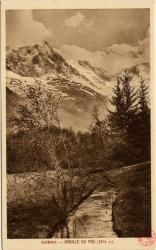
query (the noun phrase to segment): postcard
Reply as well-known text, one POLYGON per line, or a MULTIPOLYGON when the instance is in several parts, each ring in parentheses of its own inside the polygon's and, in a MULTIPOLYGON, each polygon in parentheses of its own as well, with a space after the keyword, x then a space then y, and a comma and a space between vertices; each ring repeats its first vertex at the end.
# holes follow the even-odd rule
POLYGON ((156 249, 156 230, 154 205, 155 185, 154 181, 156 164, 154 152, 155 145, 154 124, 154 34, 154 2, 142 0, 138 1, 120 0, 87 0, 83 1, 65 0, 27 0, 7 0, 1 2, 1 68, 2 112, 2 246, 4 250, 17 250, 96 249, 125 249, 129 250, 156 249))

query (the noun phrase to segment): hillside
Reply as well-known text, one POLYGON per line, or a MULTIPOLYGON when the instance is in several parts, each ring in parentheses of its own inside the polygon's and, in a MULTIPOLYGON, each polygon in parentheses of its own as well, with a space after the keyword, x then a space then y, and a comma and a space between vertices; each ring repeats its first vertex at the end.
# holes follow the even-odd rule
POLYGON ((107 175, 111 180, 115 181, 118 188, 118 194, 116 199, 113 205, 113 214, 114 230, 119 237, 142 237, 144 234, 144 237, 150 237, 151 233, 151 166, 150 162, 142 163, 130 166, 125 167, 110 171, 107 175))

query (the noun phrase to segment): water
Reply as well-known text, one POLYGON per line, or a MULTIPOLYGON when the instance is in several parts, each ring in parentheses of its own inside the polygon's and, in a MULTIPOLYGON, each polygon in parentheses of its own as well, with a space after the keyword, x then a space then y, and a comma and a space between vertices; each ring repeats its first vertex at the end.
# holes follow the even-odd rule
POLYGON ((68 217, 66 224, 60 226, 58 230, 54 235, 53 238, 84 238, 105 237, 112 238, 117 237, 116 233, 113 231, 112 214, 112 204, 115 198, 115 191, 113 190, 109 190, 111 191, 105 192, 95 191, 86 201, 82 203, 76 211, 68 217))

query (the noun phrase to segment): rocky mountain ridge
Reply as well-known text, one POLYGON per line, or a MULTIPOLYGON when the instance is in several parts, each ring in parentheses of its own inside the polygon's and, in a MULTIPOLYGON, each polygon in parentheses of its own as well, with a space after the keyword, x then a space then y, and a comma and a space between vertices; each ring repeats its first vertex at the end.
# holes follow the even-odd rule
MULTIPOLYGON (((16 114, 16 111, 19 101, 22 101, 23 96, 22 89, 27 87, 32 84, 36 84, 36 78, 41 82, 45 89, 52 88, 55 94, 62 96, 63 100, 63 103, 60 110, 60 116, 62 121, 62 125, 66 127, 72 127, 76 130, 84 130, 88 129, 91 118, 91 114, 94 106, 98 104, 103 115, 105 112, 108 99, 112 93, 112 88, 116 82, 117 74, 113 75, 101 68, 91 65, 90 62, 86 61, 80 59, 77 63, 75 62, 71 63, 64 59, 56 50, 51 47, 49 43, 45 42, 31 46, 21 47, 15 50, 7 48, 6 64, 7 74, 7 115, 9 118, 12 114, 16 114)), ((133 73, 137 81, 143 72, 146 76, 147 80, 149 80, 149 74, 150 68, 148 63, 140 65, 136 65, 128 70, 133 73)))

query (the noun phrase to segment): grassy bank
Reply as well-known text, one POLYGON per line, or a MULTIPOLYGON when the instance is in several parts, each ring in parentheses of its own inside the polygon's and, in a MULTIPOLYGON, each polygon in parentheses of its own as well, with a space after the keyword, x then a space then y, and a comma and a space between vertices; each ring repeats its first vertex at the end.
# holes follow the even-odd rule
MULTIPOLYGON (((116 200, 113 205, 113 214, 114 230, 119 237, 149 237, 151 233, 151 176, 150 171, 151 173, 151 168, 150 163, 145 163, 143 164, 139 164, 135 166, 129 167, 119 171, 114 172, 113 175, 119 188, 119 193, 116 200)), ((109 175, 112 177, 112 174, 109 175)))
POLYGON ((8 183, 7 187, 7 230, 8 238, 42 238, 46 237, 50 233, 51 229, 58 221, 63 215, 63 210, 60 209, 59 205, 52 195, 51 191, 54 187, 52 181, 48 178, 44 177, 43 180, 41 174, 37 176, 30 173, 29 175, 20 175, 20 176, 16 174, 12 175, 8 175, 7 179, 8 183))
POLYGON ((56 204, 55 202, 44 202, 43 200, 42 204, 30 204, 25 205, 22 204, 17 206, 17 205, 10 204, 8 207, 8 219, 7 223, 8 233, 7 231, 8 238, 12 239, 19 238, 17 239, 28 238, 47 238, 50 233, 53 226, 59 221, 62 216, 63 218, 63 213, 56 204))
MULTIPOLYGON (((18 175, 8 175, 8 189, 7 220, 8 238, 12 239, 33 238, 47 238, 51 237, 54 232, 63 220, 65 220, 65 212, 59 203, 59 199, 57 200, 54 199, 49 191, 55 187, 53 185, 54 181, 52 182, 45 178, 41 186, 41 180, 37 176, 34 182, 31 182, 32 178, 32 173, 29 173, 26 177, 23 173, 20 178, 18 175), (15 181, 15 176, 17 180, 15 181)), ((102 186, 102 190, 109 189, 109 184, 107 180, 103 177, 102 173, 98 174, 91 175, 84 191, 80 196, 82 184, 83 179, 75 173, 75 177, 73 179, 74 203, 72 205, 74 210, 96 189, 98 185, 102 186)))

